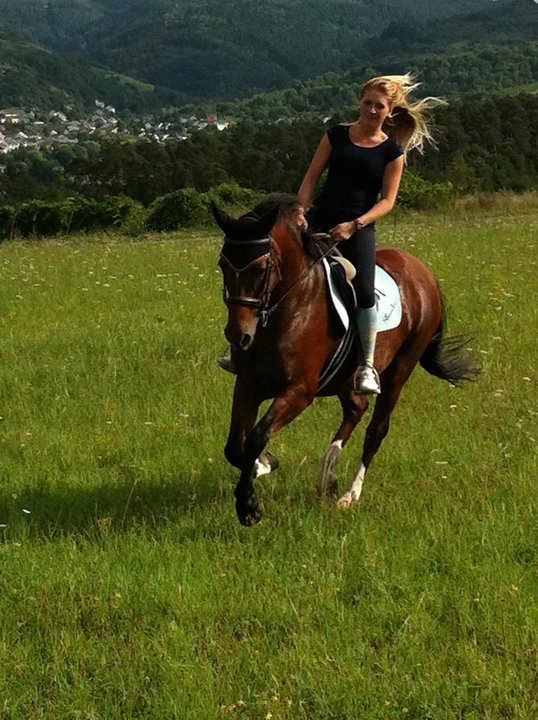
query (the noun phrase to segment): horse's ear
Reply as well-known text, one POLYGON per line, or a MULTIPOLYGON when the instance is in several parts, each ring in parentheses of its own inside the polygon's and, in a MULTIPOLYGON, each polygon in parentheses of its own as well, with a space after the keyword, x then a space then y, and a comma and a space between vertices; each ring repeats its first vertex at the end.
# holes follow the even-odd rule
POLYGON ((212 201, 211 204, 211 209, 214 217, 217 224, 224 233, 227 234, 231 227, 235 222, 235 220, 225 212, 222 210, 212 201))
POLYGON ((279 213, 279 207, 277 206, 262 216, 256 225, 256 237, 264 237, 268 236, 276 221, 279 213))
POLYGON ((278 216, 279 208, 275 207, 261 217, 253 212, 248 213, 242 216, 238 219, 234 219, 221 209, 213 202, 211 202, 211 208, 216 222, 225 235, 236 239, 245 240, 267 237, 270 231, 274 225, 278 216))

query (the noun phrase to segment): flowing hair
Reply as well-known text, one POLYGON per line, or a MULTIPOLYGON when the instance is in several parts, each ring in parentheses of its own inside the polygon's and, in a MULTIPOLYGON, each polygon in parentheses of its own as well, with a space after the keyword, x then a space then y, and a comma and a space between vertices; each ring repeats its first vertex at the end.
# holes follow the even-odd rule
POLYGON ((387 98, 392 107, 391 114, 383 124, 382 129, 387 135, 401 146, 406 153, 415 148, 420 152, 423 152, 424 142, 435 143, 429 129, 429 111, 436 106, 447 104, 445 100, 435 97, 428 97, 414 101, 409 96, 420 85, 410 73, 403 75, 390 75, 372 78, 362 85, 361 98, 367 90, 376 90, 383 93, 387 98))

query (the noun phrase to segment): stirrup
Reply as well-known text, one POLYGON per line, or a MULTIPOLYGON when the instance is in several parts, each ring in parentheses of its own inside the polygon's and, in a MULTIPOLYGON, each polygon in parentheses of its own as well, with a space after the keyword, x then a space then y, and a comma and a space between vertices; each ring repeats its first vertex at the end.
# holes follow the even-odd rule
POLYGON ((227 372, 236 375, 236 369, 233 362, 232 358, 228 355, 226 356, 222 356, 217 359, 217 362, 220 368, 227 372))
POLYGON ((353 378, 354 392, 360 395, 379 395, 381 391, 379 376, 376 370, 373 366, 367 364, 357 368, 353 378))

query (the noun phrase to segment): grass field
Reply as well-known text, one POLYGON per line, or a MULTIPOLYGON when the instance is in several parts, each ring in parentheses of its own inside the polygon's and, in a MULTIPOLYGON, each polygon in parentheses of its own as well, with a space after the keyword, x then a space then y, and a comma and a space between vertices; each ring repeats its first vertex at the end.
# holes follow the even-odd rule
MULTIPOLYGON (((381 227, 381 242, 401 246, 422 258, 443 282, 452 333, 472 332, 483 373, 479 383, 456 390, 418 369, 405 388, 389 434, 367 477, 360 507, 347 513, 316 499, 315 480, 320 459, 340 419, 336 400, 320 400, 272 443, 282 469, 257 481, 266 514, 261 524, 246 530, 236 521, 232 491, 238 474, 223 459, 233 379, 217 369, 215 358, 225 349, 217 235, 187 232, 133 241, 104 236, 0 245, 0 449, 0 719, 5 720, 208 719, 212 718, 291 719, 533 720, 538 717, 537 650, 538 623, 536 449, 536 246, 538 202, 460 208, 443 215, 396 216, 381 227)), ((343 455, 339 476, 344 489, 360 459, 363 425, 343 455)))

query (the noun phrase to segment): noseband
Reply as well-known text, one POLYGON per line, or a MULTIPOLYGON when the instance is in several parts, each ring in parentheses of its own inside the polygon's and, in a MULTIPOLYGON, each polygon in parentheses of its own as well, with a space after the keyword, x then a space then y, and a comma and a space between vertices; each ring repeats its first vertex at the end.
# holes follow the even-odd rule
POLYGON ((272 272, 276 270, 279 281, 281 278, 279 266, 273 255, 273 239, 268 236, 263 238, 246 241, 225 237, 224 247, 220 257, 235 275, 237 280, 241 274, 262 261, 266 260, 264 275, 262 283, 262 289, 258 297, 252 297, 239 295, 235 296, 230 295, 225 283, 223 287, 223 299, 227 306, 235 305, 257 309, 262 323, 262 327, 266 326, 270 312, 269 308, 271 295, 270 284, 272 272), (226 245, 234 247, 240 246, 251 249, 261 247, 261 253, 240 268, 236 267, 224 253, 226 245), (265 246, 267 251, 263 252, 265 246))

